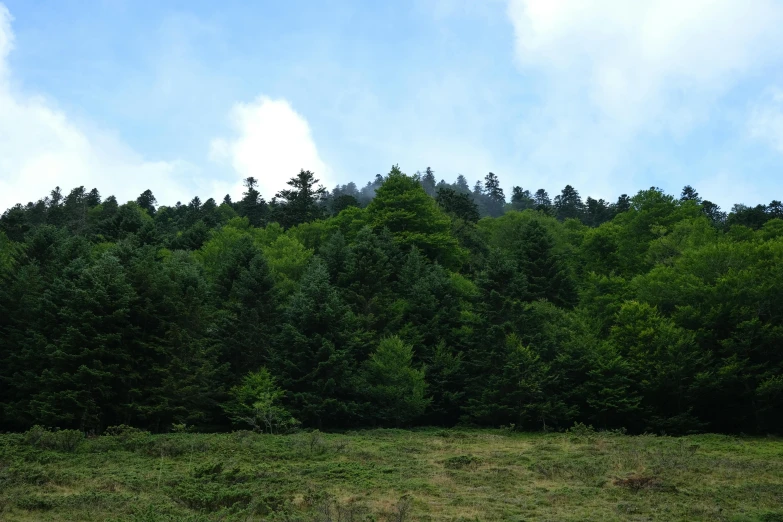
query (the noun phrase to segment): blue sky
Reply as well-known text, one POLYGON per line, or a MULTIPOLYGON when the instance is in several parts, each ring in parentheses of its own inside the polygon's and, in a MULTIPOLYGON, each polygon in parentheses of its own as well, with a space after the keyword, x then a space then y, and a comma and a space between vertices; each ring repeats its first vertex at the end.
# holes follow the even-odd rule
POLYGON ((240 179, 250 175, 261 179, 262 193, 268 198, 302 167, 314 170, 330 188, 336 183, 365 182, 396 163, 409 174, 430 166, 449 182, 462 173, 471 183, 492 170, 506 187, 545 188, 554 196, 569 182, 584 195, 609 199, 655 185, 675 194, 687 183, 726 209, 734 203, 756 204, 783 197, 783 30, 783 0, 647 0, 641 3, 616 0, 452 0, 233 2, 111 0, 79 1, 0 0, 0 208, 42 197, 57 184, 66 190, 81 184, 127 201, 149 187, 162 204, 241 193, 240 179))

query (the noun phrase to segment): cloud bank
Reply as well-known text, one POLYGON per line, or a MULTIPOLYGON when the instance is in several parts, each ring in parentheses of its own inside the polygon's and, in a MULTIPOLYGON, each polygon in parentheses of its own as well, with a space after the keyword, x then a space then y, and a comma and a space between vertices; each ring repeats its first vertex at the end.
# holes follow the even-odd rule
MULTIPOLYGON (((229 139, 219 138, 212 141, 210 155, 214 161, 230 165, 241 178, 254 177, 258 180, 261 194, 268 199, 286 186, 287 181, 303 169, 313 171, 323 185, 330 188, 333 184, 331 170, 320 157, 306 120, 292 108, 286 100, 261 96, 252 103, 237 103, 231 112, 231 121, 235 136, 229 139)), ((241 191, 235 187, 234 194, 241 191)))
POLYGON ((7 60, 14 47, 13 19, 7 8, 0 2, 0 213, 17 203, 25 204, 44 197, 58 185, 65 193, 76 186, 97 187, 104 197, 114 193, 121 202, 134 199, 146 189, 152 190, 160 204, 172 205, 179 200, 185 202, 193 196, 222 198, 227 192, 236 198, 242 192, 240 180, 251 175, 259 179, 262 193, 269 198, 302 168, 314 171, 325 185, 331 184, 331 171, 320 158, 306 120, 292 109, 287 101, 262 97, 251 103, 235 105, 230 116, 237 135, 230 139, 216 139, 211 142, 210 155, 212 159, 227 163, 233 171, 235 183, 225 182, 226 176, 208 178, 205 169, 183 160, 149 160, 109 132, 77 123, 58 107, 54 101, 17 87, 7 60))
POLYGON ((121 200, 133 199, 146 189, 151 188, 160 201, 170 204, 183 197, 183 187, 188 185, 196 170, 193 166, 181 161, 149 161, 115 138, 102 132, 85 129, 76 124, 52 102, 40 96, 15 89, 13 76, 8 63, 8 57, 13 48, 14 36, 11 26, 12 18, 6 7, 0 3, 0 208, 0 212, 15 204, 35 201, 45 196, 57 185, 65 192, 81 184, 89 189, 96 186, 104 195, 115 194, 121 200))
MULTIPOLYGON (((520 141, 526 144, 533 168, 562 183, 575 181, 603 193, 637 189, 641 180, 622 175, 622 170, 634 163, 645 163, 654 171, 672 170, 666 159, 654 157, 653 147, 645 149, 640 143, 664 139, 677 143, 711 118, 715 124, 720 99, 756 72, 783 63, 783 4, 777 0, 738 2, 731 0, 650 0, 638 3, 621 0, 510 0, 507 12, 514 29, 516 58, 521 69, 540 74, 540 102, 520 131, 520 141)), ((755 131, 763 134, 776 121, 757 108, 755 131)))

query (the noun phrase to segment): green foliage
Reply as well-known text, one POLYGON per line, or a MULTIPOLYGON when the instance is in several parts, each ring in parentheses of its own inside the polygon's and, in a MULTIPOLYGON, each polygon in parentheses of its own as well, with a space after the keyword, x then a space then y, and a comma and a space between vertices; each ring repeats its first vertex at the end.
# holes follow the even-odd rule
POLYGON ((464 257, 464 252, 450 233, 449 219, 415 179, 403 174, 395 165, 366 211, 374 228, 379 229, 387 228, 403 247, 415 246, 431 259, 449 267, 458 267, 464 257))
POLYGON ((222 406, 227 415, 235 422, 247 424, 256 431, 265 431, 271 433, 284 433, 294 428, 298 423, 280 403, 284 393, 276 384, 274 379, 264 367, 260 370, 247 374, 239 385, 232 388, 229 392, 231 400, 222 406))
POLYGON ((301 278, 313 254, 312 250, 307 249, 297 240, 286 235, 278 236, 271 244, 262 249, 271 271, 274 275, 278 286, 282 292, 288 294, 292 292, 301 278))
POLYGON ((36 448, 43 449, 48 449, 65 452, 74 452, 84 440, 84 434, 77 430, 57 430, 51 431, 37 425, 29 429, 24 435, 24 441, 28 444, 36 448))
POLYGON ((471 455, 458 455, 460 456, 451 457, 444 461, 444 467, 447 469, 473 469, 477 468, 481 461, 478 457, 471 455))
POLYGON ((248 432, 209 434, 153 435, 138 449, 106 444, 120 435, 89 437, 72 453, 30 446, 21 434, 0 434, 0 518, 9 522, 30 520, 183 521, 197 522, 257 520, 317 521, 376 520, 404 522, 418 520, 438 522, 478 519, 489 521, 573 519, 619 521, 640 516, 652 521, 685 520, 775 520, 780 511, 780 441, 773 438, 700 435, 684 437, 632 436, 593 430, 586 424, 576 424, 567 433, 537 434, 469 429, 370 430, 338 434, 312 432, 281 436, 248 432))
MULTIPOLYGON (((507 205, 500 178, 491 172, 471 189, 463 175, 453 184, 437 182, 433 169, 408 177, 396 167, 361 188, 352 182, 325 192, 311 171, 301 171, 268 203, 258 191, 258 180, 247 177, 241 201, 182 197, 186 204, 160 205, 150 189, 125 205, 92 189, 55 190, 37 202, 12 207, 0 215, 0 426, 22 432, 37 424, 62 429, 39 439, 101 433, 108 426, 130 425, 90 446, 169 455, 187 452, 175 435, 152 444, 150 433, 228 430, 238 422, 263 431, 282 430, 293 416, 310 430, 422 424, 450 427, 460 422, 517 429, 564 430, 576 422, 603 430, 684 434, 706 431, 783 434, 783 276, 783 203, 733 207, 728 214, 687 186, 677 198, 654 187, 610 202, 590 197, 583 201, 575 187, 567 186, 552 199, 546 191, 514 187, 507 205)), ((572 466, 541 466, 541 473, 593 480, 595 474, 578 462, 572 466)), ((250 509, 252 502, 203 501, 226 511, 250 509)))
POLYGON ((446 187, 438 189, 436 201, 444 211, 462 220, 473 223, 478 222, 480 216, 477 205, 473 201, 469 195, 464 193, 460 193, 452 189, 446 187))
POLYGON ((275 219, 283 226, 287 228, 298 224, 312 221, 321 217, 323 213, 322 209, 318 204, 326 192, 322 186, 317 185, 319 181, 312 172, 301 170, 299 174, 288 182, 290 189, 282 190, 276 194, 276 198, 281 200, 281 204, 274 209, 275 219))
POLYGON ((426 395, 425 371, 413 368, 413 349, 397 337, 381 339, 377 349, 371 355, 366 364, 364 377, 371 403, 377 408, 376 417, 379 422, 394 426, 405 425, 424 413, 431 400, 426 395))

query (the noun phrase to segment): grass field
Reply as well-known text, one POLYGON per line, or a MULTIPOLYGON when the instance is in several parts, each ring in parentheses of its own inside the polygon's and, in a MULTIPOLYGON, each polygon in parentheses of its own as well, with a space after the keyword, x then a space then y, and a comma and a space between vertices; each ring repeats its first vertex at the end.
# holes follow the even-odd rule
POLYGON ((269 520, 282 521, 425 521, 632 520, 783 521, 783 440, 709 435, 679 438, 593 433, 589 429, 563 434, 523 434, 500 431, 444 430, 433 429, 420 431, 378 430, 342 434, 300 433, 283 437, 250 433, 152 435, 131 431, 84 440, 76 433, 37 433, 0 435, 0 520, 157 521, 269 520))

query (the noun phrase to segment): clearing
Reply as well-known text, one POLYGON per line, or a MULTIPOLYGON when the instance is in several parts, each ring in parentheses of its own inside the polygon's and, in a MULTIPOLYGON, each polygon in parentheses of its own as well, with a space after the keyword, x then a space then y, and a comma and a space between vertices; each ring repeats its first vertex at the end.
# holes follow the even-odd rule
POLYGON ((493 430, 377 430, 331 434, 315 432, 281 436, 250 433, 151 435, 131 429, 82 441, 77 433, 37 433, 0 435, 0 519, 7 521, 230 521, 472 521, 631 521, 783 521, 783 443, 780 439, 708 435, 681 437, 631 436, 580 429, 563 434, 530 434, 493 430))

